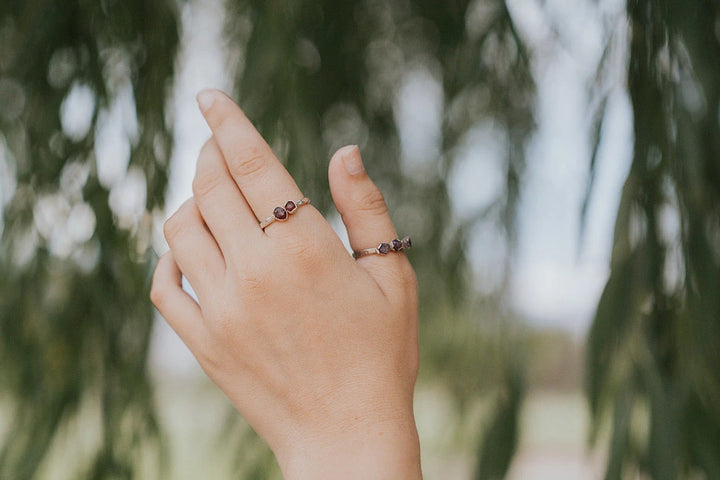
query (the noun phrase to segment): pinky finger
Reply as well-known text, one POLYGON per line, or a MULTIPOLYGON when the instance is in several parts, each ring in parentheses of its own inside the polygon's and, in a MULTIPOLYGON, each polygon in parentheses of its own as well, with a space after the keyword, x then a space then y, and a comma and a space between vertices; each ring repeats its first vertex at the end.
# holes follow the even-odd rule
POLYGON ((192 297, 182 289, 182 274, 170 251, 160 257, 156 266, 150 294, 151 300, 163 317, 194 354, 197 347, 206 333, 200 307, 192 297))

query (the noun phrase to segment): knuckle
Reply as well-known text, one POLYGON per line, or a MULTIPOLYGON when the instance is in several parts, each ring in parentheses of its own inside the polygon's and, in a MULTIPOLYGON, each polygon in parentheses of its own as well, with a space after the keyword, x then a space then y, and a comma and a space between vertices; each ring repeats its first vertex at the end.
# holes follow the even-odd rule
POLYGON ((201 196, 210 192, 222 182, 223 178, 222 172, 218 171, 216 159, 217 159, 217 148, 214 142, 213 137, 205 142, 198 157, 196 172, 192 184, 192 189, 195 196, 201 196))
POLYGON ((325 264, 324 259, 320 258, 319 252, 320 248, 317 246, 299 242, 295 242, 287 245, 287 254, 292 258, 293 264, 303 276, 309 277, 313 274, 317 275, 317 273, 322 272, 325 264))
POLYGON ((283 234, 277 237, 278 243, 277 248, 282 250, 285 261, 282 267, 291 266, 298 270, 301 274, 305 276, 324 272, 327 264, 330 263, 334 256, 332 245, 314 230, 310 229, 297 230, 295 229, 284 229, 283 234))
POLYGON ((265 159, 267 154, 264 149, 257 145, 251 145, 237 150, 234 155, 228 157, 228 168, 231 174, 236 178, 250 177, 259 175, 263 172, 266 163, 265 159))
POLYGON ((159 311, 162 309, 165 303, 166 299, 166 290, 160 285, 156 279, 154 279, 151 288, 150 293, 150 297, 151 301, 159 311))
POLYGON ((176 239, 181 233, 185 224, 192 219, 193 212, 196 211, 196 206, 194 200, 191 198, 184 203, 183 203, 173 215, 165 221, 163 228, 164 235, 167 241, 170 242, 176 239))
POLYGON ((373 186, 374 187, 362 193, 357 203, 359 209, 365 212, 376 215, 383 215, 387 213, 387 206, 383 194, 377 187, 373 186))
POLYGON ((312 245, 301 235, 296 235, 291 237, 284 239, 283 244, 284 249, 287 255, 296 260, 302 260, 310 258, 314 260, 316 256, 314 253, 318 250, 318 245, 312 245))
POLYGON ((222 183, 222 176, 216 172, 205 169, 201 169, 199 168, 195 175, 192 184, 192 189, 194 196, 201 197, 208 195, 222 183))
POLYGON ((250 299, 254 301, 262 301, 268 294, 269 287, 267 277, 267 273, 260 268, 254 267, 249 267, 240 273, 236 289, 243 298, 250 299))
POLYGON ((181 222, 178 216, 179 212, 177 212, 166 220, 163 227, 163 232, 166 239, 169 243, 178 237, 181 231, 181 222))

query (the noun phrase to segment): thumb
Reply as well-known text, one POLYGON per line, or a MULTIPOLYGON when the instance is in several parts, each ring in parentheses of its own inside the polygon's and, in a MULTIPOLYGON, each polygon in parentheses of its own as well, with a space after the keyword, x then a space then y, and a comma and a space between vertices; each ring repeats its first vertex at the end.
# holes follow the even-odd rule
MULTIPOLYGON (((350 244, 354 251, 377 247, 382 243, 389 243, 398 236, 392 222, 382 193, 365 172, 358 147, 353 144, 342 148, 333 155, 329 167, 329 183, 333 200, 347 230, 350 244)), ((405 254, 392 251, 386 255, 370 255, 357 259, 379 282, 381 286, 394 278, 402 271, 408 270, 409 264, 405 254)))

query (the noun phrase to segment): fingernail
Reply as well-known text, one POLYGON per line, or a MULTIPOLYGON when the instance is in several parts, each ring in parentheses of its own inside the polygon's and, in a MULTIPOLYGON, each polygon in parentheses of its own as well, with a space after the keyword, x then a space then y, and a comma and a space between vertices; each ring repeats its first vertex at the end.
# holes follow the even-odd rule
POLYGON ((345 147, 341 153, 343 161, 345 167, 347 172, 351 175, 357 175, 364 172, 364 167, 359 153, 359 149, 357 145, 350 145, 352 146, 345 147))
POLYGON ((207 111, 213 104, 215 100, 215 94, 213 90, 207 89, 198 93, 196 99, 198 103, 200 109, 203 113, 207 111))

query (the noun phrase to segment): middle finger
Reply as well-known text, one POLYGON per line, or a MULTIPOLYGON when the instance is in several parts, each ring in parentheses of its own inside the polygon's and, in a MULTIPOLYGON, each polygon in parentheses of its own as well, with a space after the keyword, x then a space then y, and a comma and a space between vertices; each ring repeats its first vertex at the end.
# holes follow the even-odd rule
POLYGON ((182 272, 186 277, 197 294, 201 304, 213 295, 224 276, 226 266, 221 252, 214 238, 208 230, 192 196, 164 223, 164 235, 176 262, 182 272))

